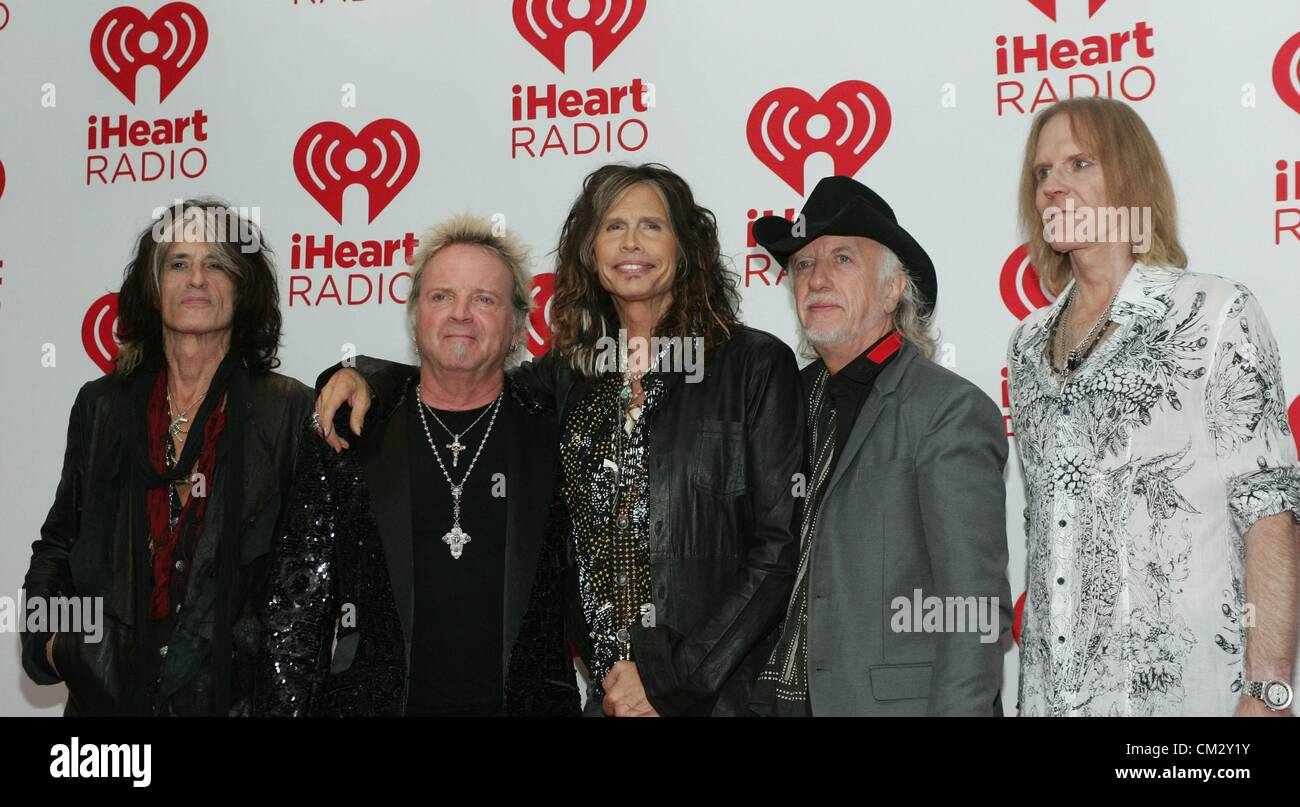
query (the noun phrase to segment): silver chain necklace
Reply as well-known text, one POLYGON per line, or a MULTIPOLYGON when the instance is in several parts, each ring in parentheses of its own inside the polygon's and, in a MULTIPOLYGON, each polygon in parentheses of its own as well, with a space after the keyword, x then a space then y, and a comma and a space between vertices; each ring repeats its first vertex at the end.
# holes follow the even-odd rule
MULTIPOLYGON (((453 468, 457 467, 459 453, 467 447, 460 443, 459 438, 472 430, 488 411, 488 407, 467 427, 458 434, 453 432, 447 427, 430 407, 429 412, 437 423, 441 427, 453 438, 453 442, 444 446, 452 451, 452 462, 453 468)), ((422 387, 418 390, 422 394, 422 387)), ((424 403, 422 397, 420 402, 424 403)))
POLYGON ((466 471, 459 483, 453 481, 437 449, 428 426, 424 411, 427 407, 436 420, 431 407, 425 404, 417 388, 417 408, 426 437, 441 470, 450 487, 453 501, 453 524, 451 529, 442 536, 442 541, 448 545, 453 559, 459 559, 463 553, 464 545, 470 542, 471 536, 462 530, 460 523, 460 504, 465 484, 487 442, 500 407, 504 390, 496 398, 485 434, 466 471))
POLYGON ((177 415, 172 417, 173 405, 169 386, 166 391, 170 423, 168 427, 168 435, 174 439, 179 436, 183 439, 189 430, 180 428, 183 425, 189 423, 188 413, 192 408, 206 397, 207 389, 202 393, 177 415))
POLYGON ((1111 315, 1119 293, 1118 287, 1107 305, 1102 311, 1082 339, 1066 353, 1060 366, 1056 366, 1057 355, 1062 352, 1063 344, 1062 340, 1063 333, 1068 338, 1069 327, 1072 320, 1072 310, 1078 288, 1077 283, 1072 289, 1061 314, 1058 318, 1053 336, 1051 362, 1054 370, 1062 377, 1062 396, 1070 379, 1098 342, 1111 322, 1111 315))

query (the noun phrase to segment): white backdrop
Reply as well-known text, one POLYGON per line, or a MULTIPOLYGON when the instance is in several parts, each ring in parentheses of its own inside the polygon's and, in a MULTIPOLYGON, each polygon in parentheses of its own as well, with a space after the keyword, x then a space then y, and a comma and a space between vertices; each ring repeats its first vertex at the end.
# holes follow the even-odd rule
MULTIPOLYGON (((1300 242, 1300 4, 1293 0, 1003 0, 849 1, 554 0, 473 2, 398 0, 141 0, 122 7, 109 0, 6 0, 0 3, 0 413, 0 595, 17 600, 30 549, 54 495, 71 403, 79 386, 101 373, 112 353, 112 301, 135 234, 175 198, 214 194, 256 209, 278 256, 285 318, 284 372, 306 381, 350 351, 407 360, 401 303, 408 283, 401 249, 430 224, 462 210, 501 218, 535 248, 537 273, 547 273, 562 218, 587 172, 608 160, 661 161, 683 175, 718 218, 723 246, 743 279, 745 320, 796 343, 789 288, 746 237, 753 216, 798 209, 818 177, 851 174, 883 194, 938 265, 941 360, 1003 403, 1004 346, 1015 321, 1046 300, 1016 249, 1015 188, 1029 112, 1056 97, 1099 92, 1132 101, 1156 134, 1176 182, 1183 236, 1194 271, 1228 275, 1254 289, 1270 315, 1293 396, 1300 379, 1295 283, 1300 242), (306 254, 331 238, 332 263, 306 254), (375 141, 368 163, 353 142, 375 141), (837 109, 849 109, 853 122, 845 132, 837 109), (529 97, 546 102, 529 118, 529 97)), ((21 673, 17 633, 0 634, 0 714, 54 714, 62 707, 63 687, 35 687, 21 673)), ((1012 594, 1024 591, 1023 496, 1015 467, 1007 472, 1012 594)), ((1004 702, 1015 705, 1017 653, 1007 651, 1004 702)))

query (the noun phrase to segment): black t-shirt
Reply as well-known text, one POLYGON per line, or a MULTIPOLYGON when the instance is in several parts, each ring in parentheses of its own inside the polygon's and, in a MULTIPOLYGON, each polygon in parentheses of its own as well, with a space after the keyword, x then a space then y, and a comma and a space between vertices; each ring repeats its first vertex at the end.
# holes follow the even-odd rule
MULTIPOLYGON (((463 488, 459 527, 471 537, 457 559, 443 538, 453 527, 452 490, 437 462, 418 411, 412 413, 409 448, 415 604, 408 715, 503 715, 503 612, 506 521, 505 475, 507 470, 506 407, 503 402, 489 433, 495 403, 470 411, 433 410, 447 428, 460 435, 461 450, 456 465, 452 465, 451 437, 424 408, 424 422, 446 469, 455 482, 461 482, 487 432, 489 436, 463 488)), ((422 408, 418 393, 411 396, 414 407, 422 408)))

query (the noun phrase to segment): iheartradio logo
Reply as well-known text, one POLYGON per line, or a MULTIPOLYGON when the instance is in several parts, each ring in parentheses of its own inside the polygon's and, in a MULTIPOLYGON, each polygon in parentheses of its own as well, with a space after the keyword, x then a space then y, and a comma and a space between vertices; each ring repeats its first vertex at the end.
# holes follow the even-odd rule
POLYGON ((866 81, 848 80, 832 86, 818 100, 799 88, 785 87, 772 90, 759 99, 750 112, 746 129, 749 146, 757 158, 802 196, 804 192, 804 165, 810 155, 823 152, 832 158, 836 175, 853 176, 879 149, 889 134, 892 118, 889 104, 882 92, 866 81))
POLYGON ((91 34, 90 51, 94 65, 132 104, 136 104, 136 77, 142 67, 151 66, 157 69, 159 75, 160 103, 164 101, 196 64, 204 52, 208 39, 208 31, 205 19, 198 9, 189 3, 173 2, 162 6, 150 18, 131 6, 121 6, 113 9, 98 20, 91 34))
POLYGON ((2 198, 4 192, 6 181, 5 172, 3 162, 0 162, 0 198, 2 198))
POLYGON ((1274 86, 1280 97, 1289 107, 1300 114, 1300 32, 1297 32, 1283 44, 1274 60, 1273 69, 1274 86))
POLYGON ((1288 412, 1290 426, 1293 438, 1297 445, 1297 456, 1300 457, 1300 395, 1291 402, 1288 412))
POLYGON ((83 319, 82 328, 82 341, 87 354, 96 365, 105 373, 110 372, 119 351, 119 346, 114 336, 118 313, 118 293, 110 292, 97 299, 92 303, 83 319))
MULTIPOLYGON (((1055 22, 1057 21, 1057 4, 1058 0, 1027 0, 1035 8, 1055 22)), ((1105 4, 1106 0, 1088 0, 1088 17, 1091 19, 1094 14, 1105 4)))
POLYGON ((646 0, 590 0, 587 12, 580 17, 574 17, 569 10, 569 0, 514 0, 513 11, 515 26, 523 38, 561 72, 565 72, 565 54, 568 37, 577 32, 587 33, 592 43, 592 71, 596 70, 631 32, 639 22, 645 12, 646 0))
POLYGON ((1020 320, 1026 319, 1033 311, 1050 306, 1055 298, 1047 292, 1029 258, 1029 246, 1027 242, 1014 250, 1004 263, 1001 271, 999 285, 1002 298, 1009 311, 1020 320))
POLYGON ((343 224, 343 200, 345 189, 357 183, 368 191, 368 222, 372 223, 413 177, 419 165, 420 151, 418 140, 408 125, 396 119, 385 118, 371 122, 356 135, 343 124, 330 121, 317 123, 304 132, 297 142, 293 159, 294 171, 301 185, 339 224, 343 224))
POLYGON ((552 271, 533 275, 530 291, 536 308, 529 314, 528 329, 528 350, 535 357, 540 357, 549 349, 551 333, 549 322, 551 302, 554 290, 555 275, 552 271))

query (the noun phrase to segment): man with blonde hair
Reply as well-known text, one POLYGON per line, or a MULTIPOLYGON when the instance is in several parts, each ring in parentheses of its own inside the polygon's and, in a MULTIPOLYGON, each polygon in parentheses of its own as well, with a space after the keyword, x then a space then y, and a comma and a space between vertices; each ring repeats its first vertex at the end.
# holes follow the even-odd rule
POLYGON ((1192 273, 1178 239, 1173 184, 1154 137, 1135 110, 1114 98, 1066 99, 1041 111, 1030 126, 1021 171, 1020 213, 1034 263, 1058 299, 1025 319, 1014 331, 1007 351, 1011 414, 1026 492, 1027 587, 1021 636, 1020 713, 1029 716, 1291 716, 1300 591, 1300 471, 1288 420, 1279 349, 1259 299, 1244 285, 1218 275, 1219 267, 1192 273), (1143 209, 1151 228, 1112 228, 1116 208, 1143 209))
MULTIPOLYGON (((384 420, 372 424, 353 451, 337 452, 321 440, 306 440, 286 532, 277 550, 267 614, 267 659, 260 699, 262 713, 294 715, 577 715, 579 702, 572 663, 564 641, 562 536, 548 521, 558 461, 555 419, 504 374, 506 359, 520 348, 531 306, 526 249, 512 237, 495 232, 487 220, 463 215, 428 230, 414 256, 408 317, 419 361, 419 376, 403 383, 402 397, 384 420)), ((315 420, 317 428, 339 440, 338 427, 315 420)))

